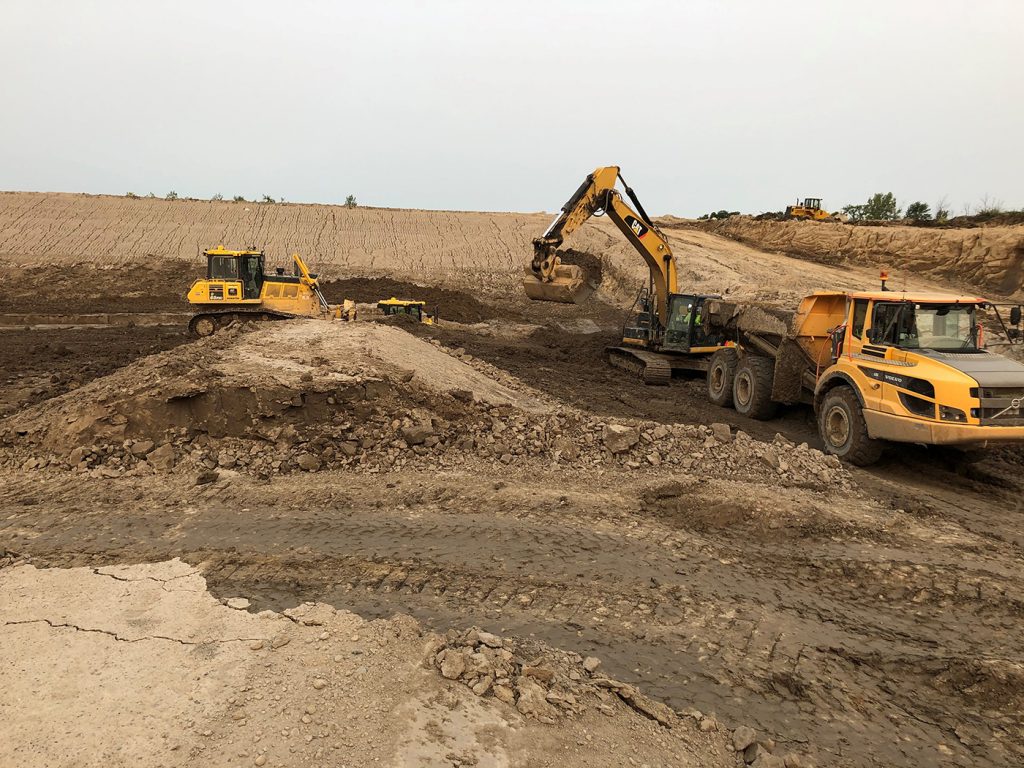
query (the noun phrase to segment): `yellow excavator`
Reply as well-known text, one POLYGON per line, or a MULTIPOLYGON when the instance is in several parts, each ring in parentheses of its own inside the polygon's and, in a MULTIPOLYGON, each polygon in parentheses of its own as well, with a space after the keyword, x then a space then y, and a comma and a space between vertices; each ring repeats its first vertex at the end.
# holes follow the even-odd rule
POLYGON ((713 330, 702 322, 704 303, 720 296, 679 293, 676 261, 667 240, 647 214, 633 190, 626 183, 617 166, 599 167, 586 178, 545 232, 533 241, 534 255, 523 283, 526 294, 532 300, 579 304, 594 290, 594 285, 583 267, 562 262, 560 249, 564 240, 593 216, 607 215, 646 262, 649 269, 649 281, 637 297, 624 325, 621 345, 607 350, 611 365, 637 373, 646 384, 668 384, 673 369, 706 370, 708 360, 713 353, 729 344, 721 332, 713 330), (616 187, 619 180, 634 208, 629 206, 616 187))
POLYGON ((265 252, 257 249, 229 250, 221 246, 203 251, 207 259, 207 277, 193 283, 187 295, 188 302, 197 310, 189 324, 189 331, 197 337, 211 336, 221 327, 237 322, 281 320, 297 318, 355 319, 355 303, 347 300, 341 305, 329 305, 321 290, 316 275, 310 273, 304 261, 297 253, 292 256, 295 268, 293 275, 285 275, 283 267, 276 269, 274 274, 265 274, 265 252))

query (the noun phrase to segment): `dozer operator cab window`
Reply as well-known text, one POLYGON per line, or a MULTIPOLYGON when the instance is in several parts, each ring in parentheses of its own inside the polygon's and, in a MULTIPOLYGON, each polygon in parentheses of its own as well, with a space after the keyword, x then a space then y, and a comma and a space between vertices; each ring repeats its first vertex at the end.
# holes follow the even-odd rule
POLYGON ((241 267, 241 278, 243 285, 243 299, 258 299, 261 293, 264 276, 263 256, 254 254, 240 257, 241 267))
POLYGON ((808 208, 816 209, 820 209, 821 199, 809 198, 804 200, 804 206, 808 208))
POLYGON ((208 258, 208 280, 228 280, 235 281, 239 279, 238 260, 233 256, 218 256, 210 255, 208 258))

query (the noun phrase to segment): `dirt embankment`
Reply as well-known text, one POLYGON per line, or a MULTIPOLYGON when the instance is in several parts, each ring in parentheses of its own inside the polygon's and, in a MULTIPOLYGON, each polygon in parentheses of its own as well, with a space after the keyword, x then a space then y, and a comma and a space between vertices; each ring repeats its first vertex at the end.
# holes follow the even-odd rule
POLYGON ((978 227, 966 229, 933 229, 905 226, 868 227, 835 223, 758 221, 746 216, 735 216, 722 221, 692 222, 685 225, 730 238, 761 249, 776 251, 826 264, 863 266, 869 264, 894 270, 892 285, 898 286, 903 272, 916 277, 924 276, 961 286, 965 290, 973 289, 1018 298, 1024 297, 1024 225, 978 227))
MULTIPOLYGON (((478 290, 508 290, 510 278, 518 279, 532 252, 531 239, 541 233, 550 221, 550 214, 431 211, 302 204, 267 204, 215 201, 146 199, 75 194, 0 192, 0 263, 60 266, 82 264, 100 267, 138 264, 150 267, 168 260, 200 263, 202 249, 222 243, 227 247, 255 246, 266 249, 269 267, 287 264, 289 254, 297 251, 326 279, 347 276, 429 279, 433 284, 472 285, 478 290)), ((623 252, 629 247, 603 222, 596 222, 574 237, 575 246, 600 252, 610 246, 623 252)))

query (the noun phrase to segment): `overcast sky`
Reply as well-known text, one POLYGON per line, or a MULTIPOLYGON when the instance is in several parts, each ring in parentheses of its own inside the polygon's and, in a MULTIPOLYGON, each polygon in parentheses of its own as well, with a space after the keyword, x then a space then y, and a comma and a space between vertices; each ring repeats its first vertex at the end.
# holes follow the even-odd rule
POLYGON ((753 212, 779 209, 798 196, 820 196, 831 209, 889 190, 901 201, 949 199, 956 212, 986 196, 1024 208, 1024 43, 1024 4, 1018 0, 841 2, 790 3, 763 0, 707 2, 409 1, 348 2, 3 0, 0 15, 0 189, 185 195, 270 195, 303 202, 339 202, 352 193, 365 205, 445 209, 554 211, 594 166, 618 164, 651 213, 694 215, 721 208, 753 212))

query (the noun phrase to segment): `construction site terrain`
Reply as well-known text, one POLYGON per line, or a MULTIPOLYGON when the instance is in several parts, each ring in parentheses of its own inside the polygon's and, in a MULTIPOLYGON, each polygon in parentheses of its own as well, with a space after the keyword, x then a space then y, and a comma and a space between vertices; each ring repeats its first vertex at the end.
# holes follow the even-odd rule
MULTIPOLYGON (((11 765, 780 766, 1006 766, 1024 763, 1024 601, 1021 451, 995 448, 968 462, 956 451, 904 445, 868 469, 854 469, 820 452, 812 413, 796 406, 763 423, 708 404, 699 375, 648 388, 604 362, 646 269, 608 223, 590 222, 572 246, 600 258, 601 288, 582 306, 530 303, 521 292, 521 274, 548 214, 470 213, 8 193, 0 195, 0 692, 0 762, 11 765), (234 326, 203 340, 189 338, 184 293, 205 268, 201 250, 218 245, 265 248, 271 265, 298 250, 318 275, 330 301, 422 298, 441 318, 435 326, 365 314, 353 323, 304 320, 234 326)), ((881 266, 900 287, 980 292, 993 298, 1021 299, 1023 225, 934 230, 735 218, 716 225, 664 218, 687 290, 790 304, 811 290, 873 288, 881 266)))

